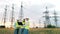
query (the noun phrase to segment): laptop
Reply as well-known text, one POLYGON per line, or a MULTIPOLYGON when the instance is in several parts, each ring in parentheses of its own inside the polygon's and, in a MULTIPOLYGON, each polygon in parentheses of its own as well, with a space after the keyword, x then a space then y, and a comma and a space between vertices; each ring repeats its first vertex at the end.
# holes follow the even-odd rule
POLYGON ((22 22, 18 22, 18 25, 23 25, 22 22))

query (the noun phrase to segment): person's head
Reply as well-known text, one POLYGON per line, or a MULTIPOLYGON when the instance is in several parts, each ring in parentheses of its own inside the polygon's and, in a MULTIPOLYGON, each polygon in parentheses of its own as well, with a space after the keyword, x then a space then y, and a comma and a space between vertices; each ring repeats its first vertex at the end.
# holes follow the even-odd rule
POLYGON ((30 18, 26 18, 27 22, 29 19, 30 18))
POLYGON ((23 19, 23 22, 25 22, 25 19, 23 19))
POLYGON ((19 22, 19 20, 16 21, 19 22))

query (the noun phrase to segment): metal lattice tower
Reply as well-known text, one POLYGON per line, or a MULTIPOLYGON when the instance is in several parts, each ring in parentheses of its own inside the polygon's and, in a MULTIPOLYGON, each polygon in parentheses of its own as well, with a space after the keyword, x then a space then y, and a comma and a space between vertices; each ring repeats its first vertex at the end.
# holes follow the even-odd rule
POLYGON ((54 9, 54 20, 57 28, 57 16, 58 18, 56 11, 54 9))
POLYGON ((23 4, 22 6, 23 2, 21 2, 21 8, 20 15, 19 16, 21 22, 23 18, 23 4))
POLYGON ((5 7, 4 18, 4 26, 6 22, 6 18, 7 14, 6 16, 7 12, 7 4, 5 7))
POLYGON ((12 4, 12 9, 11 20, 11 28, 13 26, 14 16, 13 18, 14 14, 14 4, 12 4))
POLYGON ((51 25, 50 20, 49 12, 47 7, 46 6, 46 11, 44 12, 45 14, 44 18, 45 16, 45 22, 46 26, 49 25, 51 25))

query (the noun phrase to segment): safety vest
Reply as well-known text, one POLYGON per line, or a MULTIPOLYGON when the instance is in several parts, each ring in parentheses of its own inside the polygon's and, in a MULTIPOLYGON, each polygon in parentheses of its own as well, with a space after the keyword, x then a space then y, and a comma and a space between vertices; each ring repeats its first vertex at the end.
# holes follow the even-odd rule
POLYGON ((25 23, 23 20, 22 22, 23 26, 25 23))
MULTIPOLYGON (((18 25, 17 21, 16 23, 16 27, 23 28, 24 28, 23 25, 18 25)), ((23 22, 22 21, 22 23, 23 23, 23 22)))
POLYGON ((25 21, 25 29, 29 29, 29 23, 30 25, 29 20, 27 24, 25 21))

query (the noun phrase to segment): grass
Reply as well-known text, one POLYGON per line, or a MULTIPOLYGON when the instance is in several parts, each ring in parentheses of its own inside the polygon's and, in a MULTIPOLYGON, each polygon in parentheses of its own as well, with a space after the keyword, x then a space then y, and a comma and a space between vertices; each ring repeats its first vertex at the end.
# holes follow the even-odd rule
MULTIPOLYGON (((32 29, 30 29, 29 34, 60 34, 60 28, 37 28, 39 29, 34 28, 32 29)), ((14 29, 0 29, 0 34, 14 34, 14 29)))

